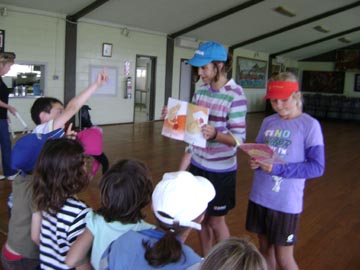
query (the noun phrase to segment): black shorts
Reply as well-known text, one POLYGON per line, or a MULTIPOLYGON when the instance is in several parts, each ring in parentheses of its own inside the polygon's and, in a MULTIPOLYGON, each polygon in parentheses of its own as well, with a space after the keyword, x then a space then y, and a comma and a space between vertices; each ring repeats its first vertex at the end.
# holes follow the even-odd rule
POLYGON ((210 202, 206 211, 206 214, 210 216, 223 216, 227 214, 229 210, 233 209, 235 206, 236 184, 236 171, 227 172, 223 173, 212 172, 206 171, 195 166, 191 164, 189 170, 193 175, 197 176, 201 176, 207 178, 213 185, 215 189, 216 193, 215 198, 210 202))
POLYGON ((246 220, 246 228, 248 231, 263 235, 267 235, 266 236, 270 244, 282 246, 290 246, 295 244, 297 240, 298 229, 299 225, 300 214, 288 214, 283 212, 275 211, 257 204, 251 201, 249 201, 246 220))

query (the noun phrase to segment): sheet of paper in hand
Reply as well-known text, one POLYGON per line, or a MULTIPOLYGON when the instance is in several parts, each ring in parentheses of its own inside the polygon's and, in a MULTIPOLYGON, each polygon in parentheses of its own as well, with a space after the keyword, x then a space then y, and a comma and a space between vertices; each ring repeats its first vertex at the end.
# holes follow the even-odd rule
POLYGON ((261 161, 270 164, 276 163, 280 163, 282 164, 286 163, 283 159, 279 157, 277 153, 272 150, 269 145, 265 144, 249 143, 244 143, 239 146, 239 148, 251 157, 259 161, 261 161))
POLYGON ((199 106, 183 101, 171 98, 169 98, 167 108, 168 106, 168 112, 164 120, 162 131, 162 135, 173 139, 180 140, 184 141, 192 145, 202 147, 206 147, 206 140, 203 136, 201 132, 201 127, 208 123, 208 118, 209 112, 208 108, 203 107, 199 106))

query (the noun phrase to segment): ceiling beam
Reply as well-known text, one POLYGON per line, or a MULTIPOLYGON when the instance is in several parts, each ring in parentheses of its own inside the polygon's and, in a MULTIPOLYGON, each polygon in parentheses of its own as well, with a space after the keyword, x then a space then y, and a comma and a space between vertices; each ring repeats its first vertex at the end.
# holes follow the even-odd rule
MULTIPOLYGON (((65 40, 65 59, 64 82, 64 104, 67 104, 76 94, 76 61, 77 53, 76 55, 77 43, 77 23, 78 19, 79 19, 100 6, 109 1, 110 0, 97 0, 92 3, 74 14, 66 17, 65 40)), ((74 122, 74 116, 71 121, 74 122)))
POLYGON ((360 26, 335 34, 310 42, 306 43, 281 51, 271 54, 272 57, 276 57, 278 55, 284 54, 289 52, 297 50, 310 46, 332 39, 358 31, 360 31, 360 26))
POLYGON ((297 61, 308 61, 315 62, 319 61, 324 62, 335 62, 336 60, 336 54, 338 50, 347 50, 360 49, 360 42, 358 43, 356 43, 349 46, 339 48, 323 53, 319 55, 306 58, 297 61))
POLYGON ((190 26, 176 32, 168 35, 171 38, 175 39, 175 38, 184 34, 192 31, 203 26, 211 23, 217 20, 222 19, 232 14, 257 4, 266 0, 251 0, 231 8, 227 10, 210 17, 196 23, 190 26))
POLYGON ((293 29, 310 23, 336 14, 356 7, 360 5, 360 1, 357 1, 353 3, 324 13, 318 15, 298 22, 279 29, 259 36, 253 38, 236 44, 230 46, 231 49, 235 49, 267 38, 293 29))
POLYGON ((68 20, 72 22, 76 22, 82 17, 93 11, 102 5, 109 1, 110 0, 95 0, 95 1, 79 11, 72 15, 68 16, 67 15, 67 20, 68 20))

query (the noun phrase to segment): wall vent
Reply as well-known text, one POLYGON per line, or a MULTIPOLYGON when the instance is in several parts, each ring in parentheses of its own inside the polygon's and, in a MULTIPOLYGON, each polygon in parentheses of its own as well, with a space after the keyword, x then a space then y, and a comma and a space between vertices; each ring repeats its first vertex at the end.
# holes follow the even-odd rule
POLYGON ((195 40, 186 39, 182 38, 176 38, 175 41, 175 45, 178 47, 194 49, 197 49, 199 45, 199 42, 195 40))

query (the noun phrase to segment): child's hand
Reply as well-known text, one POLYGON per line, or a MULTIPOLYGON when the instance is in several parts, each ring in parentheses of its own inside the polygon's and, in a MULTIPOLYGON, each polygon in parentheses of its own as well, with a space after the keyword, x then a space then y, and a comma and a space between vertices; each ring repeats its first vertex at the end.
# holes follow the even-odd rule
POLYGON ((105 70, 101 72, 98 75, 96 83, 98 87, 100 87, 105 84, 108 80, 108 76, 105 71, 105 70))
POLYGON ((251 158, 249 164, 250 164, 250 168, 254 170, 259 168, 263 170, 268 173, 270 173, 272 170, 273 165, 265 162, 259 161, 253 158, 251 158))
POLYGON ((70 139, 75 140, 77 137, 77 132, 74 130, 72 130, 73 123, 70 123, 67 129, 66 133, 66 137, 70 139))
POLYGON ((167 107, 165 104, 162 108, 161 115, 160 119, 161 117, 161 119, 165 119, 166 116, 168 111, 167 112, 167 107))
POLYGON ((213 126, 206 124, 205 126, 205 124, 201 127, 201 131, 204 138, 208 140, 209 139, 215 139, 217 135, 217 131, 213 126))
POLYGON ((249 161, 250 168, 253 170, 260 168, 260 166, 258 162, 253 158, 252 157, 249 161))

